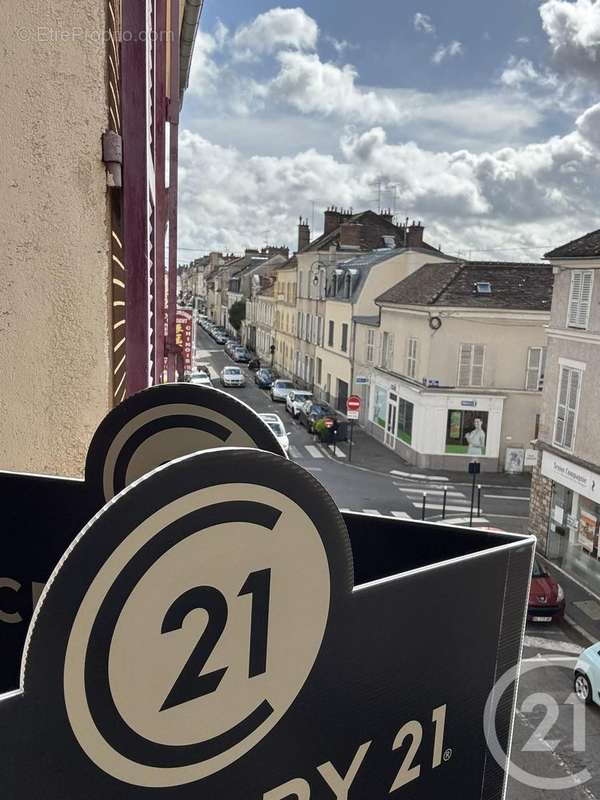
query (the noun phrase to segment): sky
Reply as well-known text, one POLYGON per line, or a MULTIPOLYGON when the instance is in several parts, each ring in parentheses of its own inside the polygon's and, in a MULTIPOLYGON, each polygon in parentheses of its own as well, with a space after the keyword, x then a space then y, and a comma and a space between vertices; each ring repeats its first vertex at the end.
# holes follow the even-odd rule
POLYGON ((280 5, 262 0, 205 0, 180 125, 180 185, 179 262, 184 263, 215 249, 229 253, 276 243, 296 248, 298 216, 308 218, 314 238, 322 232, 324 210, 331 205, 356 210, 391 208, 399 220, 418 219, 425 225, 425 240, 449 254, 488 260, 539 260, 548 249, 600 227, 600 0, 414 0, 308 0, 301 5, 280 5))

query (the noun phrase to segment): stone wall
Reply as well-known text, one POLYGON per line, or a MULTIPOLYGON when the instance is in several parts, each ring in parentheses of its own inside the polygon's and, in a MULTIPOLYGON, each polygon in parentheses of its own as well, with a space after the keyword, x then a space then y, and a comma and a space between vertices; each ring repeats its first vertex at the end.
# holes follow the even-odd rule
POLYGON ((538 543, 538 550, 543 553, 546 551, 552 492, 552 481, 542 475, 539 466, 536 466, 533 471, 531 489, 530 511, 529 522, 529 532, 537 537, 538 543))

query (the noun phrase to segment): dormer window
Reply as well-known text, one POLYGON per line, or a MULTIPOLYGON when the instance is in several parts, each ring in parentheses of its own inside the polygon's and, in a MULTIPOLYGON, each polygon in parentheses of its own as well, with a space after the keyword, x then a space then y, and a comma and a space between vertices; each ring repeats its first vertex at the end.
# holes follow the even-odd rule
POLYGON ((490 282, 485 281, 475 282, 475 287, 477 295, 488 295, 492 294, 492 287, 490 282))

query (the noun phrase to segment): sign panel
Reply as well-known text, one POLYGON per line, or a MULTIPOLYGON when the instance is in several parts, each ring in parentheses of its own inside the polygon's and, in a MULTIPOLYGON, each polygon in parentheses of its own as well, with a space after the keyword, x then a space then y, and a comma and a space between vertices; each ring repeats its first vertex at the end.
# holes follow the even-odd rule
POLYGON ((558 456, 548 451, 543 451, 541 471, 544 476, 600 504, 600 476, 572 462, 558 456))
POLYGON ((176 316, 176 346, 182 348, 184 369, 187 372, 191 372, 193 368, 193 311, 185 309, 178 308, 176 316))
POLYGON ((103 505, 131 483, 168 461, 196 451, 232 447, 258 448, 283 457, 284 453, 274 434, 257 414, 241 401, 216 389, 181 383, 155 386, 131 396, 110 412, 96 431, 88 450, 85 472, 85 481, 14 473, 0 473, 0 500, 3 510, 2 530, 4 539, 0 577, 0 692, 16 688, 22 651, 29 622, 39 596, 52 571, 79 531, 103 505), (26 513, 26 509, 36 509, 37 513, 26 513))
POLYGON ((357 409, 356 411, 352 410, 348 410, 346 415, 349 420, 355 420, 359 419, 359 412, 357 409))
POLYGON ((347 411, 359 411, 361 406, 361 398, 356 395, 351 395, 347 400, 347 411))
POLYGON ((367 385, 371 382, 368 376, 356 376, 355 380, 355 384, 358 385, 367 385))
POLYGON ((525 452, 523 448, 515 448, 507 447, 505 453, 505 471, 510 474, 519 474, 523 472, 524 464, 525 452))
POLYGON ((343 517, 321 484, 297 464, 264 451, 220 449, 184 456, 133 482, 94 516, 66 553, 43 594, 29 634, 21 688, 0 698, 0 786, 11 800, 62 800, 66 797, 179 800, 326 800, 331 797, 382 798, 402 789, 414 800, 445 796, 471 800, 501 798, 505 781, 502 756, 487 748, 483 733, 493 728, 500 749, 508 753, 514 686, 508 687, 499 705, 493 706, 498 672, 518 665, 534 538, 349 514, 343 517), (423 658, 433 637, 445 660, 423 658), (443 618, 437 614, 440 593, 452 602, 443 618))
POLYGON ((578 542, 587 552, 592 553, 594 549, 598 521, 597 517, 589 512, 583 510, 580 512, 579 525, 579 531, 578 542))
POLYGON ((524 467, 534 467, 538 465, 538 450, 531 448, 527 448, 525 451, 524 467))

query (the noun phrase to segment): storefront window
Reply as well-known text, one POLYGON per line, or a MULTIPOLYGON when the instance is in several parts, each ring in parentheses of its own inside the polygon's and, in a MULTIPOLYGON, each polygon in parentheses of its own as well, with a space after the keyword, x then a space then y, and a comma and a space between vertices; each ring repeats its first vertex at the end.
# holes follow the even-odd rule
POLYGON ((475 456, 486 454, 488 418, 488 412, 476 411, 450 410, 448 414, 446 444, 446 453, 453 454, 463 454, 475 456))
POLYGON ((375 389, 374 401, 373 422, 383 428, 385 427, 386 423, 387 397, 387 392, 386 390, 376 386, 375 389))
POLYGON ((407 444, 411 444, 412 440, 412 429, 414 405, 411 403, 400 398, 398 401, 398 411, 397 436, 399 439, 407 444))

